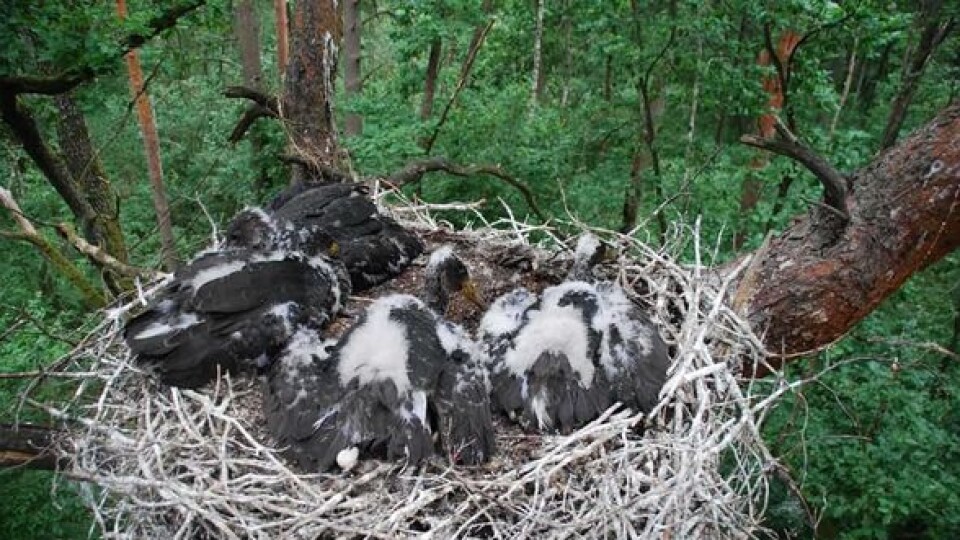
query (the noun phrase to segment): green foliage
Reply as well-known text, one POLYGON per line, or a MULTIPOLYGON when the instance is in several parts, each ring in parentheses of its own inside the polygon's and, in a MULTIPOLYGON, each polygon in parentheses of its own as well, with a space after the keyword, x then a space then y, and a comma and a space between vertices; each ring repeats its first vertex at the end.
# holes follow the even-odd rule
POLYGON ((0 538, 15 540, 76 540, 99 537, 90 533, 96 531, 80 500, 68 486, 60 486, 55 490, 51 490, 52 474, 44 471, 35 471, 11 469, 0 471, 0 492, 3 496, 4 504, 0 506, 0 538))

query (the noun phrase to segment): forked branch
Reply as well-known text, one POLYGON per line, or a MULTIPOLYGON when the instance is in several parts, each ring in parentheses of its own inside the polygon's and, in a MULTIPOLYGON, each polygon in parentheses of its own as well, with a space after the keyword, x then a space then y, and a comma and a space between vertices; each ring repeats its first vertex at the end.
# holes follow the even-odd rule
POLYGON ((835 210, 845 223, 850 220, 846 200, 847 189, 844 177, 836 170, 821 156, 797 138, 779 118, 777 117, 775 127, 779 137, 775 139, 769 140, 752 135, 745 135, 740 138, 741 142, 750 146, 765 150, 793 159, 801 164, 814 174, 824 187, 824 201, 831 209, 835 210))

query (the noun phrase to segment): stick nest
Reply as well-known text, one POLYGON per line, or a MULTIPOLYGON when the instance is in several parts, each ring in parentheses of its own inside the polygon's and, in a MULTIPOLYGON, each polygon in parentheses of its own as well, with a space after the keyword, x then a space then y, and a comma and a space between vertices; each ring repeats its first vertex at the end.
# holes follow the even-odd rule
MULTIPOLYGON (((283 459, 263 427, 259 381, 225 377, 197 391, 163 387, 134 365, 122 337, 123 322, 158 286, 110 312, 62 364, 63 370, 84 374, 75 393, 57 404, 33 402, 63 421, 69 429, 58 450, 71 458, 62 476, 75 479, 104 538, 237 538, 410 537, 428 534, 436 538, 656 537, 660 538, 751 537, 760 534, 769 473, 776 464, 760 437, 759 426, 777 396, 772 389, 740 384, 737 375, 742 365, 765 360, 763 347, 746 322, 723 302, 741 267, 722 276, 706 271, 696 230, 675 232, 661 250, 617 233, 599 233, 621 250, 619 260, 603 269, 647 309, 670 347, 673 363, 658 406, 649 416, 615 408, 569 436, 528 433, 502 419, 497 422, 498 451, 492 462, 476 468, 453 467, 440 455, 417 469, 368 460, 349 473, 305 474, 283 459), (683 250, 695 263, 683 265, 670 256, 683 250)), ((427 207, 405 203, 392 209, 402 222, 423 232, 429 249, 442 242, 453 242, 489 298, 521 284, 537 290, 556 282, 568 266, 569 251, 558 250, 550 229, 508 220, 457 233, 446 232, 427 207)), ((351 302, 348 311, 359 312, 371 298, 393 290, 417 291, 423 268, 415 265, 403 276, 351 302)), ((480 315, 463 310, 454 316, 472 330, 480 315)))

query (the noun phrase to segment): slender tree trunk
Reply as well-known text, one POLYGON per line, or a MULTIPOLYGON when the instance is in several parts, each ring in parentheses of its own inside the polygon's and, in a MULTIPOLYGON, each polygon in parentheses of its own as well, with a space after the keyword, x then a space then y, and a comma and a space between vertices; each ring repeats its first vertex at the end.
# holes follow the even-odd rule
POLYGON ((564 9, 563 30, 564 34, 564 72, 560 104, 563 108, 567 107, 570 98, 571 84, 570 84, 573 79, 573 29, 571 7, 570 2, 564 2, 564 9))
MULTIPOLYGON (((171 221, 170 210, 165 191, 159 145, 159 139, 151 105, 145 89, 143 74, 136 50, 132 50, 126 54, 131 89, 135 102, 142 134, 153 198, 161 241, 161 257, 167 270, 173 270, 177 265, 177 256, 171 221)), ((117 15, 122 19, 126 17, 126 9, 125 0, 117 0, 117 15)))
MULTIPOLYGON (((361 35, 360 0, 346 0, 344 4, 343 20, 344 24, 344 37, 345 55, 344 78, 346 95, 347 99, 358 97, 362 91, 361 64, 361 35)), ((362 116, 355 113, 348 113, 345 119, 345 135, 354 136, 362 134, 362 116)))
MULTIPOLYGON (((94 213, 93 222, 83 224, 83 235, 89 243, 99 247, 115 259, 123 263, 128 262, 128 255, 120 223, 119 214, 120 207, 118 197, 113 191, 107 176, 92 144, 85 119, 74 100, 71 93, 65 93, 54 97, 58 112, 58 140, 66 164, 75 184, 91 207, 94 213)), ((130 281, 112 271, 104 269, 103 274, 105 282, 114 295, 128 289, 133 285, 130 281)))
MULTIPOLYGON (((244 86, 259 91, 264 91, 260 43, 260 22, 253 0, 238 0, 234 12, 234 30, 241 59, 241 63, 244 86)), ((270 182, 268 171, 263 155, 265 142, 262 132, 253 126, 249 135, 249 139, 253 153, 251 161, 251 166, 258 171, 255 185, 258 192, 263 192, 269 186, 270 182)))
MULTIPOLYGON (((319 0, 311 2, 296 2, 291 31, 291 56, 284 85, 284 118, 287 122, 291 153, 305 162, 320 166, 342 168, 333 110, 334 84, 342 34, 341 17, 336 0, 319 0)), ((307 167, 295 166, 292 182, 306 181, 311 175, 307 167)))
POLYGON ((234 30, 241 58, 241 63, 244 85, 250 88, 263 91, 264 87, 262 77, 262 67, 260 51, 260 24, 255 5, 254 0, 237 0, 234 12, 234 30))
POLYGON ((532 107, 540 103, 542 99, 544 84, 542 49, 546 0, 534 0, 536 21, 535 26, 535 38, 533 52, 533 62, 532 83, 531 106, 532 107))
POLYGON ((949 33, 954 24, 954 20, 940 21, 940 14, 943 1, 928 1, 923 3, 924 7, 921 14, 921 18, 924 22, 919 42, 912 54, 906 69, 900 89, 890 110, 889 117, 880 141, 880 149, 890 148, 895 143, 919 83, 929 59, 949 33))
POLYGON ((276 26, 277 46, 277 56, 279 73, 282 82, 285 75, 289 59, 289 27, 286 0, 274 0, 274 6, 276 26))
MULTIPOLYGON (((432 41, 430 47, 424 85, 424 94, 422 104, 421 102, 420 117, 421 121, 425 122, 431 117, 435 100, 436 86, 439 73, 442 42, 440 37, 435 37, 432 41)), ((423 146, 423 141, 420 145, 423 146)))

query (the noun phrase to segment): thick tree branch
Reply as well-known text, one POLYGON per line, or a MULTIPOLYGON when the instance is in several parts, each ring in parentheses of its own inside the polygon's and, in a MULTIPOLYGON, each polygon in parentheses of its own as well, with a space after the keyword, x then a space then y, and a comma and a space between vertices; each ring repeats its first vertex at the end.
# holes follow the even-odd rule
POLYGON ((543 222, 549 221, 547 217, 539 207, 529 187, 497 166, 489 165, 481 165, 465 166, 454 163, 443 157, 433 157, 410 162, 402 169, 393 173, 386 178, 387 182, 398 188, 417 181, 426 173, 442 171, 455 176, 466 177, 481 175, 489 175, 498 178, 518 190, 521 194, 532 212, 543 222))
POLYGON ((849 219, 849 213, 846 200, 847 190, 844 177, 831 166, 824 158, 802 143, 778 118, 775 127, 780 138, 770 140, 752 135, 743 135, 740 140, 745 144, 791 158, 805 166, 810 172, 814 174, 824 187, 824 199, 827 205, 836 210, 846 224, 849 219))
POLYGON ((926 126, 850 176, 848 200, 849 221, 836 242, 825 247, 817 241, 820 225, 812 216, 800 217, 786 230, 771 240, 768 248, 755 254, 760 258, 752 283, 743 283, 744 311, 770 351, 779 355, 774 368, 791 358, 807 355, 836 341, 916 272, 937 261, 960 246, 960 102, 955 102, 926 126))
POLYGON ((229 86, 223 91, 223 95, 228 98, 247 99, 264 108, 276 117, 280 117, 280 102, 278 97, 258 90, 242 86, 229 86))
MULTIPOLYGON (((57 76, 48 78, 25 76, 8 76, 0 77, 0 92, 13 95, 28 93, 51 95, 64 93, 89 80, 114 68, 111 63, 100 66, 82 64, 70 68, 57 76)), ((148 22, 147 32, 130 34, 121 39, 115 57, 120 58, 130 51, 139 47, 162 32, 175 26, 179 19, 205 4, 205 0, 190 0, 173 7, 148 22)))
POLYGON ((277 118, 276 114, 258 104, 255 103, 250 105, 238 121, 228 137, 228 141, 235 144, 244 138, 246 134, 252 126, 258 119, 266 117, 277 118))
POLYGON ((28 154, 67 204, 75 216, 83 222, 85 227, 96 219, 96 213, 91 205, 81 194, 64 162, 45 142, 35 121, 28 110, 21 104, 15 95, 0 93, 0 116, 10 129, 28 154))
POLYGON ((55 449, 55 444, 60 432, 53 428, 42 426, 0 424, 0 467, 22 467, 45 470, 58 470, 67 464, 67 458, 58 454, 55 449))

